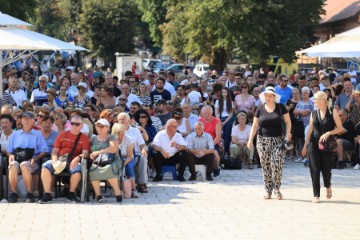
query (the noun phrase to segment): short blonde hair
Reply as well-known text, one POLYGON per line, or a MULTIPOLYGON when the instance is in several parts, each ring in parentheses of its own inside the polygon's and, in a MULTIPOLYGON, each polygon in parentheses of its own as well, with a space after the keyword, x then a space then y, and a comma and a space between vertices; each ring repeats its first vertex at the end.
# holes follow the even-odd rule
POLYGON ((112 130, 111 134, 115 136, 119 135, 118 134, 126 131, 126 128, 124 124, 119 123, 115 123, 112 128, 112 130))

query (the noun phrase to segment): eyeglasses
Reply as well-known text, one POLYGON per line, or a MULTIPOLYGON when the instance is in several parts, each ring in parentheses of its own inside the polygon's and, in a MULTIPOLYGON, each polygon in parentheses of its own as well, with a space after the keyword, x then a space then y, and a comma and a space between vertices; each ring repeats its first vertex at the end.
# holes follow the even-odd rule
POLYGON ((44 115, 40 115, 39 113, 38 118, 42 118, 46 116, 44 115))
POLYGON ((119 101, 126 101, 126 99, 119 98, 119 101))
POLYGON ((147 118, 147 116, 145 115, 142 115, 138 117, 142 118, 147 118))
POLYGON ((240 88, 242 89, 247 89, 248 87, 247 86, 243 86, 243 87, 240 88))
POLYGON ((80 126, 81 124, 82 123, 72 122, 71 121, 71 125, 74 126, 80 126))
POLYGON ((98 124, 95 126, 101 129, 105 127, 106 126, 98 124))
POLYGON ((39 83, 44 83, 48 81, 45 80, 39 80, 39 83))

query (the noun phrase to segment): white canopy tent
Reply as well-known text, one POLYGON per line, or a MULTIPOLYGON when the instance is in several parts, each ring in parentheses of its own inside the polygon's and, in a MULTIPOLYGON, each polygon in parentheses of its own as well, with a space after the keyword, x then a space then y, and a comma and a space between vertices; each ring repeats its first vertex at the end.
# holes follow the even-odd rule
POLYGON ((62 50, 83 51, 88 51, 87 49, 53 38, 47 36, 36 32, 21 28, 21 26, 33 26, 30 24, 22 21, 0 12, 0 81, 0 97, 2 97, 2 68, 7 65, 12 63, 22 58, 24 54, 28 52, 33 53, 37 51, 44 50, 49 50, 58 51, 62 50), (3 55, 4 51, 6 53, 4 58, 3 55))
POLYGON ((305 54, 311 57, 320 57, 343 58, 360 58, 360 27, 355 28, 337 35, 324 43, 296 52, 296 54, 305 54))

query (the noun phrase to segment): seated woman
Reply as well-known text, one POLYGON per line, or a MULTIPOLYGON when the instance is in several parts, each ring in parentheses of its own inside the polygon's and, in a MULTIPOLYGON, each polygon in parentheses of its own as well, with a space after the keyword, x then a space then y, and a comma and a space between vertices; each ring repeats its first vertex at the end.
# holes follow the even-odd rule
POLYGON ((106 202, 102 196, 100 190, 100 180, 107 180, 113 188, 116 196, 116 201, 120 203, 122 202, 122 197, 118 181, 118 177, 120 173, 121 166, 120 157, 118 153, 118 144, 115 136, 113 136, 108 133, 110 124, 106 119, 99 119, 95 124, 98 135, 91 138, 90 144, 91 146, 91 151, 90 158, 93 162, 89 172, 90 180, 94 189, 96 197, 98 203, 102 203, 106 202), (106 165, 98 164, 100 160, 108 160, 112 158, 112 162, 106 165))
POLYGON ((116 137, 117 138, 118 148, 120 150, 121 154, 121 158, 125 159, 124 166, 125 164, 125 173, 126 175, 131 181, 132 192, 131 197, 134 198, 138 198, 139 196, 135 189, 135 165, 136 163, 134 158, 133 157, 134 144, 133 140, 129 137, 125 135, 126 129, 125 125, 116 122, 112 128, 112 135, 116 137))
POLYGON ((157 133, 156 129, 152 124, 151 116, 150 115, 146 110, 141 109, 136 112, 135 117, 136 122, 140 125, 139 126, 138 128, 140 131, 141 132, 145 130, 147 133, 148 137, 147 141, 146 139, 144 139, 147 145, 151 144, 154 138, 157 133))
MULTIPOLYGON (((0 118, 0 122, 2 130, 0 130, 0 136, 1 156, 3 156, 5 161, 5 158, 7 158, 7 150, 9 139, 13 133, 12 127, 13 119, 11 115, 7 114, 2 114, 0 118)), ((2 159, 2 157, 0 160, 1 163, 2 159)))
POLYGON ((246 125, 247 119, 247 114, 244 112, 239 112, 236 119, 238 124, 233 127, 231 133, 231 143, 232 141, 230 148, 230 158, 238 158, 244 155, 246 155, 248 160, 248 167, 249 169, 253 169, 253 162, 254 148, 248 149, 247 146, 246 147, 250 134, 251 127, 248 125, 246 125))

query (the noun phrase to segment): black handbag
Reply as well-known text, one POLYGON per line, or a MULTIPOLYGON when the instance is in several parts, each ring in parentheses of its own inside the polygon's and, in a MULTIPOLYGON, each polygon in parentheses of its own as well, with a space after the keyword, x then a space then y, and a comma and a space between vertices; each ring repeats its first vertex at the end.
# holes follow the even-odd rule
POLYGON ((103 154, 98 155, 96 159, 93 162, 94 164, 98 166, 103 167, 112 163, 113 161, 114 163, 115 156, 114 158, 114 154, 107 153, 103 153, 103 154))
POLYGON ((26 161, 30 159, 34 156, 34 153, 35 149, 33 148, 23 148, 17 147, 14 152, 15 158, 16 161, 20 163, 24 161, 26 161))
MULTIPOLYGON (((319 150, 327 152, 336 152, 337 150, 337 145, 336 138, 334 136, 330 136, 326 141, 322 142, 319 139, 318 144, 318 146, 319 150)), ((323 135, 324 133, 324 131, 322 123, 320 118, 319 109, 317 112, 317 116, 323 135)))

